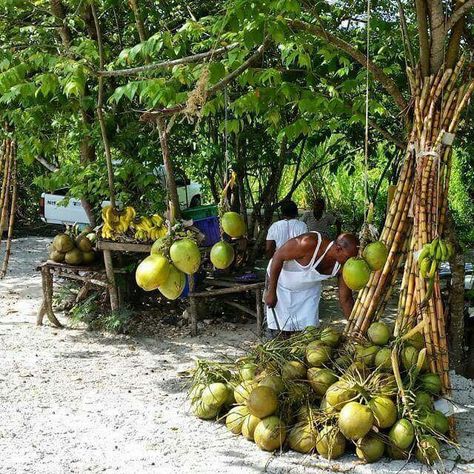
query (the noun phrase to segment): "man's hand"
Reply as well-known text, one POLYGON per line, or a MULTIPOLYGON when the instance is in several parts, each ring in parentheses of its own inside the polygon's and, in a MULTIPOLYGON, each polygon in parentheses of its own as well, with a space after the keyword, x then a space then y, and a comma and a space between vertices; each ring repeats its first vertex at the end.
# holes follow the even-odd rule
POLYGON ((273 308, 276 306, 277 302, 277 298, 276 291, 267 291, 267 293, 265 297, 265 302, 268 307, 273 308))

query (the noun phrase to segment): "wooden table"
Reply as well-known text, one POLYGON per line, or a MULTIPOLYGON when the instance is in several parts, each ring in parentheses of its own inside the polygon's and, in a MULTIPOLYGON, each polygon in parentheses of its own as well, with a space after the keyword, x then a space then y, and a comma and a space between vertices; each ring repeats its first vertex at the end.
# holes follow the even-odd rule
POLYGON ((75 266, 63 263, 59 263, 49 260, 37 266, 36 270, 41 272, 43 299, 40 309, 37 316, 37 325, 42 325, 45 313, 50 321, 55 327, 62 327, 62 325, 56 317, 53 311, 53 279, 54 275, 64 278, 83 282, 87 285, 94 285, 104 288, 110 292, 111 288, 104 268, 96 264, 87 266, 75 266))
POLYGON ((263 310, 262 293, 265 285, 265 281, 260 281, 245 283, 230 279, 210 278, 206 278, 203 283, 209 286, 214 286, 221 287, 217 289, 209 288, 203 291, 195 292, 190 288, 189 298, 190 306, 189 306, 191 325, 191 335, 197 335, 197 312, 196 299, 239 293, 243 293, 249 291, 255 291, 255 295, 256 310, 254 311, 242 304, 231 301, 223 301, 229 305, 235 307, 255 317, 257 324, 257 335, 261 337, 263 329, 263 310))

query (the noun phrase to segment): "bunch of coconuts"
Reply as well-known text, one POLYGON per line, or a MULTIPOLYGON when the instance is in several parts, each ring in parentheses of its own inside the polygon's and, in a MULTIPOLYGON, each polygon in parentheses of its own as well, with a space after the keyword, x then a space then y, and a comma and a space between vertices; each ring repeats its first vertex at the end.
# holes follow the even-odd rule
POLYGON ((76 238, 66 233, 62 233, 55 236, 50 247, 49 255, 49 259, 57 263, 66 263, 70 265, 87 265, 92 263, 96 260, 96 255, 93 247, 96 238, 91 229, 86 228, 85 231, 81 232, 76 238))
POLYGON ((305 454, 314 453, 328 459, 335 459, 352 450, 359 459, 367 463, 378 461, 384 456, 394 459, 408 459, 413 456, 423 463, 431 464, 440 459, 440 443, 447 441, 448 419, 444 414, 434 409, 434 401, 442 390, 439 375, 429 372, 426 359, 420 364, 420 352, 424 346, 423 337, 418 333, 402 342, 393 338, 389 326, 382 322, 376 322, 370 326, 367 339, 356 342, 344 341, 340 333, 331 327, 320 331, 315 328, 308 328, 302 333, 278 344, 280 353, 271 360, 258 356, 270 351, 271 342, 261 345, 243 364, 239 361, 224 380, 210 383, 204 379, 194 384, 191 394, 193 412, 200 419, 224 420, 229 431, 254 442, 260 449, 270 451, 287 448, 305 454), (407 399, 402 402, 392 364, 392 351, 395 346, 400 362, 399 370, 407 399))

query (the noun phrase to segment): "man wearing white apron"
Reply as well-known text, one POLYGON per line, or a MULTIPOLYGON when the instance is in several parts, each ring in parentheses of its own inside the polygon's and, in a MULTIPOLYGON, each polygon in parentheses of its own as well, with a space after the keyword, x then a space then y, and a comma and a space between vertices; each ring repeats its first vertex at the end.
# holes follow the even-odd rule
POLYGON ((337 276, 339 289, 339 301, 343 312, 346 318, 350 315, 354 303, 352 292, 343 281, 341 269, 343 265, 349 258, 357 255, 359 243, 357 237, 351 234, 341 234, 334 242, 324 238, 317 232, 311 232, 291 239, 279 249, 275 253, 268 267, 268 287, 265 298, 268 329, 291 332, 304 330, 308 326, 317 326, 319 322, 319 306, 322 288, 322 281, 337 276))

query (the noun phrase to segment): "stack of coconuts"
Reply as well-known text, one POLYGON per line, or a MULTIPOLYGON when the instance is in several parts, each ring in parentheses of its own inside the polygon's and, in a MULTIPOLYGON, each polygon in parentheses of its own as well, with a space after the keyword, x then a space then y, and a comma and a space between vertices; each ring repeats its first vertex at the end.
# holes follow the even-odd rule
POLYGON ((444 414, 434 409, 434 401, 440 395, 441 383, 439 375, 429 372, 423 338, 420 333, 394 339, 388 326, 381 321, 370 325, 367 339, 354 342, 344 341, 340 333, 330 326, 322 331, 312 327, 286 340, 276 339, 258 346, 245 358, 233 364, 198 362, 189 396, 194 415, 202 419, 224 420, 229 431, 236 435, 242 435, 263 450, 270 451, 287 448, 304 454, 315 453, 327 459, 335 459, 351 451, 364 462, 374 462, 385 456, 395 459, 408 459, 414 456, 423 463, 431 464, 440 459, 440 444, 447 441, 448 420, 444 414))
POLYGON ((66 233, 62 233, 55 236, 49 250, 49 259, 57 263, 66 263, 70 265, 87 265, 93 263, 96 257, 93 247, 96 240, 96 235, 90 228, 86 228, 85 230, 75 237, 71 234, 66 233))
POLYGON ((167 299, 174 300, 178 298, 182 293, 184 289, 186 281, 186 275, 192 275, 197 272, 201 263, 201 254, 197 244, 192 237, 192 233, 188 232, 177 238, 169 236, 158 239, 152 246, 150 255, 143 260, 138 266, 136 270, 136 281, 139 286, 146 291, 150 291, 158 289, 167 299))

